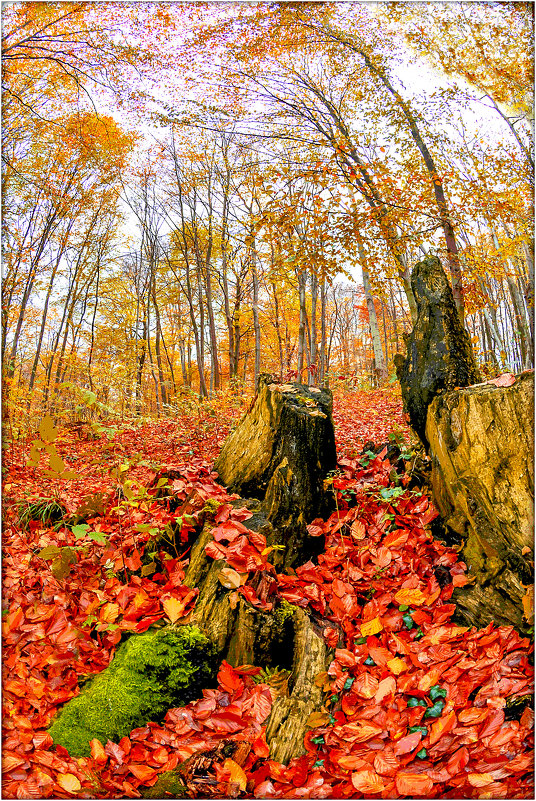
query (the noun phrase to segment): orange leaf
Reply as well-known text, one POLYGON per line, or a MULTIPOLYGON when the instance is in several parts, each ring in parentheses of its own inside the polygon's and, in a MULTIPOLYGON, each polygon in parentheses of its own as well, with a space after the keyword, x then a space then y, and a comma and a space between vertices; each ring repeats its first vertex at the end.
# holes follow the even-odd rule
POLYGON ((466 725, 471 724, 480 723, 486 719, 490 713, 489 707, 482 708, 470 707, 459 712, 459 722, 466 725))
POLYGON ((360 540, 364 538, 366 531, 365 525, 361 520, 356 520, 351 524, 350 530, 352 535, 355 539, 360 540))
POLYGON ((395 778, 395 782, 397 790, 401 795, 407 795, 411 797, 413 795, 426 795, 430 793, 433 787, 433 781, 425 774, 417 774, 413 773, 399 772, 395 778))
POLYGON ((389 747, 384 750, 377 752, 374 758, 374 767, 377 772, 378 773, 385 776, 394 776, 401 761, 395 755, 393 750, 389 747))
POLYGON ((352 773, 351 781, 356 790, 364 794, 374 794, 382 792, 386 786, 381 778, 374 770, 365 770, 367 769, 352 773))
POLYGON ((323 726, 329 722, 330 716, 327 712, 317 711, 311 713, 307 719, 306 725, 313 728, 323 726))
POLYGON ((417 606, 422 604, 426 601, 426 597, 422 591, 418 589, 401 589, 394 596, 396 601, 400 604, 405 604, 409 606, 413 605, 417 606))
POLYGON ((378 689, 379 684, 378 679, 366 673, 356 679, 352 687, 352 690, 362 697, 368 699, 374 696, 378 689))
POLYGON ((224 762, 224 769, 229 770, 230 774, 229 783, 237 784, 241 791, 246 791, 247 777, 241 766, 233 760, 227 757, 224 762))
POLYGON ((150 767, 142 764, 129 764, 129 769, 137 779, 138 779, 142 782, 146 782, 153 778, 153 777, 157 775, 157 771, 150 767))
POLYGON ((396 689, 396 682, 393 676, 388 676, 380 681, 374 698, 376 705, 387 696, 395 693, 396 689))
POLYGON ((115 603, 107 602, 102 608, 99 615, 100 620, 105 623, 113 623, 116 619, 119 613, 119 605, 115 603))
POLYGON ((171 596, 169 596, 163 600, 163 607, 165 612, 171 623, 175 623, 181 616, 184 611, 184 604, 179 600, 171 596))
POLYGON ((339 736, 346 740, 350 740, 354 742, 363 742, 382 733, 383 731, 382 727, 372 723, 357 721, 344 725, 339 731, 339 736))
POLYGON ((388 661, 387 665, 391 671, 396 675, 398 675, 404 671, 408 670, 408 666, 404 660, 396 657, 388 661))
POLYGON ((455 712, 452 710, 435 720, 431 727, 429 734, 429 738, 430 744, 434 744, 440 739, 442 735, 452 730, 456 724, 456 717, 455 712))
POLYGON ((511 373, 504 373, 497 377, 486 382, 487 383, 492 384, 498 387, 508 387, 513 385, 516 380, 515 376, 511 373))
POLYGON ((108 757, 101 742, 97 738, 93 738, 89 743, 91 750, 91 756, 97 764, 102 765, 106 763, 108 757))
POLYGON ((400 756, 408 753, 418 746, 422 737, 422 732, 415 732, 403 737, 397 741, 394 747, 395 755, 400 756))
POLYGON ((374 635, 378 633, 383 630, 383 625, 378 617, 373 618, 373 619, 361 624, 360 630, 361 632, 361 636, 366 637, 374 635))
POLYGON ((219 582, 227 589, 237 589, 241 584, 241 578, 239 573, 235 570, 228 567, 224 568, 219 572, 218 577, 219 582))
POLYGON ((438 668, 434 668, 420 678, 418 684, 418 689, 423 692, 427 692, 430 688, 438 683, 442 671, 438 668))
POLYGON ((81 784, 79 780, 75 775, 70 773, 64 774, 59 774, 57 778, 57 782, 63 790, 67 792, 72 793, 78 792, 81 788, 81 784))
POLYGON ((467 778, 471 786, 478 788, 483 787, 493 782, 494 780, 493 776, 488 773, 469 773, 467 778))
POLYGON ((350 770, 354 770, 362 768, 369 768, 369 763, 360 756, 356 754, 346 754, 337 758, 338 765, 345 769, 350 770))

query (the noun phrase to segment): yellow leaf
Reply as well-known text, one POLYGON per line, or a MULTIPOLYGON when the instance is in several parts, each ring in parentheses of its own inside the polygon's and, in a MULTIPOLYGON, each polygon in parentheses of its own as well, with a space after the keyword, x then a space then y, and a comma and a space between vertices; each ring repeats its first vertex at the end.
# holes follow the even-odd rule
POLYGON ((163 607, 165 612, 171 623, 175 623, 182 614, 184 610, 184 606, 182 602, 177 599, 173 597, 168 597, 162 601, 163 607))
POLYGON ((52 417, 50 415, 46 415, 41 422, 39 426, 39 433, 42 439, 48 442, 53 442, 56 438, 58 434, 58 430, 54 426, 52 417))
POLYGON ((396 601, 400 604, 404 604, 410 606, 417 606, 422 604, 426 601, 426 597, 420 589, 401 589, 394 596, 396 601))
POLYGON ((65 464, 63 460, 59 455, 55 453, 56 454, 50 454, 49 459, 50 469, 57 473, 62 473, 65 469, 65 464))
POLYGON ((472 786, 477 788, 482 787, 494 782, 494 779, 492 775, 488 773, 469 773, 467 777, 469 782, 472 786))
POLYGON ((247 779, 245 772, 234 760, 227 758, 224 763, 224 769, 229 770, 230 772, 230 776, 229 783, 236 783, 241 791, 246 791, 247 779))
POLYGON ((527 592, 522 598, 523 609, 524 611, 524 616, 526 620, 531 620, 534 613, 534 588, 530 587, 527 592))
POLYGON ((306 721, 306 725, 313 728, 324 726, 329 723, 330 717, 328 713, 320 711, 315 711, 310 714, 306 721))
POLYGON ((393 674, 398 675, 407 670, 408 670, 408 666, 404 660, 396 657, 387 662, 387 665, 393 674))
POLYGON ((57 778, 57 782, 66 792, 73 793, 78 792, 81 788, 81 783, 75 775, 70 773, 64 774, 59 774, 57 778))
POLYGON ((240 586, 241 582, 241 578, 238 572, 231 568, 223 568, 218 575, 218 579, 223 586, 228 589, 236 589, 240 586))
POLYGON ((373 618, 373 619, 361 624, 360 630, 361 632, 361 636, 366 637, 374 635, 378 633, 383 630, 383 625, 378 617, 373 618))

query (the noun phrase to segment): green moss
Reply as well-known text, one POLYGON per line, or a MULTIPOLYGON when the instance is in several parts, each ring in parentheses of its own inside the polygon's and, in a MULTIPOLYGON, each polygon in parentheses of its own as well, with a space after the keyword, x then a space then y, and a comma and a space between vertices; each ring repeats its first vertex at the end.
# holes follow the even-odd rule
POLYGON ((204 515, 204 518, 214 516, 222 504, 222 501, 214 498, 208 498, 205 502, 204 506, 201 511, 201 515, 204 515))
POLYGON ((286 620, 293 618, 297 608, 282 598, 272 613, 274 624, 279 627, 283 626, 286 620))
POLYGON ((135 728, 163 718, 168 709, 185 704, 202 695, 202 690, 213 682, 218 665, 214 648, 200 630, 191 626, 169 627, 132 636, 119 648, 111 665, 89 682, 79 695, 66 704, 49 729, 54 742, 65 747, 73 757, 90 755, 89 741, 95 737, 105 744, 107 740, 117 741, 135 728))
POLYGON ((177 769, 165 772, 160 775, 156 783, 151 788, 140 788, 142 792, 142 798, 157 799, 173 798, 184 799, 189 798, 188 788, 184 785, 184 780, 178 768, 177 769))

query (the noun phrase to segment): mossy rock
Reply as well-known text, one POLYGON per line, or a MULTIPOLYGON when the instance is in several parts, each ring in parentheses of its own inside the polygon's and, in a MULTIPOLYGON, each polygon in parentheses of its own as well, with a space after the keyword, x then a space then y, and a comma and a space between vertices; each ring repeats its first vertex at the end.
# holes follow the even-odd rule
POLYGON ((198 628, 191 626, 170 627, 131 636, 118 650, 111 665, 88 683, 79 695, 66 704, 49 729, 55 744, 64 746, 73 757, 90 756, 89 740, 97 738, 105 745, 108 739, 116 742, 132 730, 150 721, 157 721, 163 718, 168 709, 185 704, 201 695, 203 689, 212 685, 219 665, 216 649, 198 628))

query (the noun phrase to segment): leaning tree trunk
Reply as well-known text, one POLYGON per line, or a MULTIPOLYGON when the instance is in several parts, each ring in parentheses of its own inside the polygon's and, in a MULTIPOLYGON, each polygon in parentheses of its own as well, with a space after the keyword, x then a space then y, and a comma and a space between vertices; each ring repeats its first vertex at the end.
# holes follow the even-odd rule
MULTIPOLYGON (((336 463, 331 392, 297 384, 280 384, 263 374, 259 379, 257 396, 252 407, 226 442, 215 464, 221 479, 231 490, 245 496, 235 501, 235 505, 248 507, 253 515, 244 525, 266 536, 268 546, 275 547, 270 556, 274 565, 283 571, 304 562, 319 552, 321 538, 308 536, 307 525, 313 518, 329 510, 322 482, 336 463)), ((277 696, 267 723, 267 735, 271 758, 286 763, 290 758, 303 752, 303 742, 308 715, 321 705, 322 692, 313 679, 330 664, 328 649, 316 625, 302 609, 276 599, 276 582, 271 571, 259 571, 250 582, 259 597, 275 603, 267 612, 254 607, 243 597, 236 598, 222 573, 226 561, 209 558, 204 548, 212 541, 212 526, 207 523, 193 548, 185 583, 200 590, 192 620, 232 665, 253 664, 288 674, 288 693, 277 696)))
POLYGON ((442 516, 446 530, 462 541, 462 553, 474 580, 470 586, 454 590, 459 614, 466 622, 480 626, 492 622, 512 625, 525 632, 532 616, 527 589, 532 585, 533 519, 533 415, 534 377, 530 373, 493 384, 481 384, 468 336, 458 316, 448 281, 437 258, 428 257, 414 267, 411 280, 418 307, 418 316, 413 330, 406 341, 407 355, 395 359, 405 407, 411 424, 425 446, 432 464, 431 486, 435 502, 442 516))

